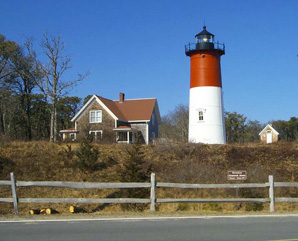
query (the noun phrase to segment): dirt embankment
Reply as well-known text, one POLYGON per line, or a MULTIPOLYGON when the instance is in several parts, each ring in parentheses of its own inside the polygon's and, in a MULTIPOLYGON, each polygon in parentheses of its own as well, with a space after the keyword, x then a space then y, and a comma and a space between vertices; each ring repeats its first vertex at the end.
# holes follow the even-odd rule
MULTIPOLYGON (((148 170, 148 166, 155 173, 157 181, 183 183, 228 183, 227 176, 227 170, 246 170, 248 175, 247 183, 268 182, 268 175, 273 175, 276 182, 298 182, 298 143, 281 143, 269 145, 254 144, 236 145, 204 145, 179 143, 181 144, 165 144, 153 146, 143 146, 142 150, 145 159, 144 170, 148 170)), ((99 152, 97 161, 101 167, 94 170, 83 169, 79 167, 76 152, 79 147, 79 143, 63 144, 53 144, 46 142, 11 142, 9 143, 0 143, 0 180, 10 180, 9 173, 14 172, 16 179, 24 181, 57 181, 98 182, 117 182, 121 180, 119 174, 124 167, 128 156, 128 145, 96 145, 99 152)), ((119 190, 92 190, 80 190, 52 188, 18 188, 18 197, 33 197, 37 198, 74 197, 94 198, 115 197, 119 194, 119 190)), ((157 206, 157 210, 166 212, 177 211, 234 211, 267 210, 266 204, 262 205, 248 204, 239 205, 231 204, 162 204, 157 206)), ((235 190, 178 190, 160 189, 156 191, 158 198, 200 197, 205 198, 235 197, 235 190)), ((61 213, 68 212, 69 205, 63 204, 20 204, 20 212, 25 214, 32 208, 50 207, 57 210, 61 213)), ((112 212, 121 210, 120 205, 80 205, 88 212, 112 212)), ((243 197, 266 197, 268 190, 251 189, 239 190, 238 196, 243 197)), ((298 197, 298 190, 294 188, 276 190, 277 195, 282 196, 298 197)), ((297 210, 297 204, 281 204, 276 208, 281 211, 290 211, 297 210)), ((7 214, 13 212, 11 204, 0 203, 0 214, 7 214)), ((10 197, 11 193, 9 187, 0 187, 0 197, 10 197)))

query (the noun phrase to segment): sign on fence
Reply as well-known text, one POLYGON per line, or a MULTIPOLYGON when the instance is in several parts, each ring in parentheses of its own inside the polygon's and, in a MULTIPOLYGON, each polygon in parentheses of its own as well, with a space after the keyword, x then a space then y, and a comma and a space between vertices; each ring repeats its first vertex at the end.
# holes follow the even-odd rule
POLYGON ((243 180, 247 180, 247 172, 245 171, 228 171, 228 177, 227 175, 228 180, 232 181, 243 180))

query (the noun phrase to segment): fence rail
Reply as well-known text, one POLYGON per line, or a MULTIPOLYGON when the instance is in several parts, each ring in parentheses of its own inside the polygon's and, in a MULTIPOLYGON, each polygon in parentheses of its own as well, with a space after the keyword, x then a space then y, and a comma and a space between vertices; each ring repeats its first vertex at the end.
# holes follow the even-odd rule
POLYGON ((241 202, 252 203, 261 203, 270 202, 270 212, 274 212, 274 208, 275 202, 298 202, 298 198, 274 197, 274 188, 277 187, 281 188, 288 187, 298 187, 298 182, 273 182, 273 176, 269 176, 267 183, 253 183, 231 184, 192 184, 174 183, 156 182, 155 175, 153 172, 151 175, 151 182, 145 183, 103 183, 81 182, 70 182, 48 181, 16 181, 13 173, 10 174, 11 180, 9 181, 0 181, 0 186, 10 186, 12 191, 12 198, 0 198, 0 203, 13 203, 14 207, 14 211, 17 216, 18 212, 18 203, 94 203, 115 203, 119 204, 130 203, 150 203, 150 207, 151 211, 155 211, 155 204, 158 203, 237 203, 241 202), (62 188, 85 189, 111 189, 134 188, 150 188, 150 198, 18 198, 16 187, 47 187, 62 188), (268 188, 268 198, 214 198, 210 199, 204 198, 156 198, 156 188, 173 188, 196 189, 219 189, 226 188, 230 189, 251 188, 268 188))
POLYGON ((260 188, 269 187, 269 183, 260 184, 256 183, 240 184, 189 184, 171 183, 167 183, 159 182, 161 183, 157 183, 156 187, 169 188, 178 188, 197 189, 208 189, 213 188, 211 189, 220 188, 260 188))

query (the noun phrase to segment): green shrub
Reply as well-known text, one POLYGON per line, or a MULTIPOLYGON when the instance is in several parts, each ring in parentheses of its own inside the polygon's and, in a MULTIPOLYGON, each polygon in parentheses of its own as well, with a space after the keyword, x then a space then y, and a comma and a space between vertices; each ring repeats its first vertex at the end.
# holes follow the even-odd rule
MULTIPOLYGON (((133 144, 135 145, 130 145, 126 147, 125 151, 127 156, 127 159, 123 165, 123 167, 119 170, 120 174, 121 182, 145 182, 150 181, 151 166, 147 167, 145 165, 145 154, 142 148, 142 144, 133 144)), ((122 194, 129 198, 149 198, 150 194, 149 188, 138 188, 134 189, 129 189, 123 190, 122 194)), ((121 206, 123 210, 127 210, 142 211, 146 208, 147 204, 136 204, 125 204, 121 206)))
POLYGON ((92 171, 96 171, 101 169, 102 167, 103 169, 103 163, 99 163, 98 161, 99 155, 99 150, 94 146, 92 144, 89 139, 86 139, 82 141, 79 148, 76 152, 77 159, 76 164, 76 166, 82 170, 92 171))

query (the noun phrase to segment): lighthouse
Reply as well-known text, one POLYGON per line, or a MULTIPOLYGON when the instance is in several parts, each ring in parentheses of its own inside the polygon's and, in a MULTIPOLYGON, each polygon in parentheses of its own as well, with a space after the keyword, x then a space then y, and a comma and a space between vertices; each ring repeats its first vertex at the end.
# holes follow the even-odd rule
POLYGON ((189 108, 189 142, 211 144, 225 144, 226 142, 225 128, 223 102, 221 73, 220 60, 221 56, 225 54, 225 45, 214 41, 214 35, 207 31, 205 25, 202 31, 195 36, 195 43, 186 45, 185 48, 185 54, 190 57, 190 85, 189 108))

